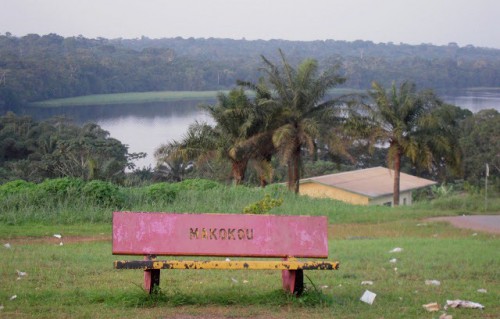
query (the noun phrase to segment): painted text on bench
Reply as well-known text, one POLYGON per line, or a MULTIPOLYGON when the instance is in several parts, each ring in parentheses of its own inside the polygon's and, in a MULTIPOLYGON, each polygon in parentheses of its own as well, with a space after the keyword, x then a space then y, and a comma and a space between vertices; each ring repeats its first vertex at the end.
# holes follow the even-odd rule
POLYGON ((190 228, 189 235, 189 239, 197 239, 220 240, 253 240, 253 229, 231 228, 190 228))

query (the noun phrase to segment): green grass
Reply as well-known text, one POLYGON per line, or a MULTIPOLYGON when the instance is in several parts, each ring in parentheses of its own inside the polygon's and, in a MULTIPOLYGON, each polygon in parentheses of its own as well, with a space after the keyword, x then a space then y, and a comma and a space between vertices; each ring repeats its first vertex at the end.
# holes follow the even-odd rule
MULTIPOLYGON (((474 196, 444 199, 398 208, 353 206, 330 200, 296 196, 273 186, 265 189, 221 186, 206 190, 186 189, 179 191, 174 201, 148 200, 141 188, 120 189, 125 199, 122 207, 105 207, 77 198, 50 198, 32 204, 25 193, 4 195, 0 217, 0 305, 5 306, 0 312, 0 318, 123 318, 127 317, 188 318, 196 317, 221 318, 241 317, 262 318, 438 318, 441 313, 427 313, 421 305, 434 302, 444 305, 446 300, 459 299, 475 301, 484 305, 486 310, 453 309, 447 311, 456 318, 497 318, 500 311, 498 236, 464 229, 456 229, 443 222, 422 222, 426 217, 481 213, 482 198, 474 196), (298 299, 281 292, 281 274, 275 271, 162 270, 160 294, 149 296, 142 291, 142 272, 137 270, 114 270, 111 262, 121 257, 111 255, 111 215, 114 210, 190 212, 241 212, 245 206, 261 200, 265 194, 284 199, 283 205, 273 208, 272 214, 293 214, 326 215, 330 221, 329 235, 330 259, 341 261, 341 268, 337 271, 307 271, 306 293, 298 299), (371 306, 358 301, 365 289, 377 293, 375 303, 371 306), (441 280, 439 287, 425 285, 425 280, 441 280), (403 247, 403 252, 394 255, 388 252, 395 247, 403 247), (27 272, 27 276, 18 280, 16 270, 27 272), (362 286, 361 281, 373 280, 374 286, 362 286), (52 237, 57 233, 62 235, 62 247, 59 239, 52 237), (481 288, 487 289, 486 295, 476 291, 481 288), (395 265, 388 262, 392 258, 399 259, 395 265), (12 295, 18 295, 15 300, 9 301, 12 295), (10 249, 3 247, 7 242, 11 245, 10 249)), ((489 213, 499 214, 499 199, 491 199, 489 213)))
MULTIPOLYGON (((0 249, 0 304, 4 305, 0 317, 61 318, 170 317, 178 315, 216 318, 220 317, 305 318, 379 318, 438 318, 436 314, 427 313, 421 305, 436 301, 441 305, 452 299, 464 299, 482 303, 486 310, 451 309, 447 312, 457 318, 494 318, 500 311, 498 240, 495 236, 483 234, 476 236, 439 223, 433 229, 439 236, 428 236, 424 229, 415 225, 411 236, 386 236, 375 231, 370 239, 343 239, 333 238, 330 242, 330 259, 341 261, 341 269, 337 271, 311 271, 305 272, 319 291, 306 279, 306 294, 298 300, 281 292, 281 281, 279 271, 182 271, 162 271, 160 295, 149 296, 142 291, 142 272, 135 270, 114 270, 112 266, 111 243, 107 241, 70 243, 60 246, 51 241, 32 243, 12 243, 12 249, 0 249), (378 296, 371 306, 358 301, 365 289, 375 292, 378 296), (427 286, 424 281, 431 279, 441 280, 441 286, 427 286), (28 272, 27 276, 17 281, 16 270, 28 272), (388 253, 393 247, 403 247, 403 252, 396 254, 388 253), (374 286, 362 286, 361 281, 373 280, 374 286), (480 287, 487 290, 486 295, 476 292, 480 287), (388 262, 392 258, 399 259, 395 265, 388 262), (8 301, 14 293, 18 299, 8 301)), ((362 234, 353 226, 339 226, 357 238, 362 234)), ((390 225, 380 225, 383 230, 390 225)))
POLYGON ((215 99, 218 91, 161 91, 157 92, 134 92, 110 94, 102 94, 82 96, 69 98, 55 99, 42 101, 31 103, 32 106, 51 108, 74 106, 99 105, 125 104, 136 103, 163 102, 185 100, 200 100, 215 99))
MULTIPOLYGON (((123 104, 162 102, 188 100, 206 100, 215 99, 219 92, 228 93, 227 89, 220 91, 164 91, 142 92, 135 92, 108 94, 100 94, 47 100, 30 103, 31 106, 49 108, 53 108, 75 106, 102 105, 123 104)), ((328 92, 333 95, 340 95, 356 93, 367 93, 363 90, 359 90, 347 88, 335 88, 328 92)), ((252 96, 252 92, 248 92, 248 96, 252 96)))

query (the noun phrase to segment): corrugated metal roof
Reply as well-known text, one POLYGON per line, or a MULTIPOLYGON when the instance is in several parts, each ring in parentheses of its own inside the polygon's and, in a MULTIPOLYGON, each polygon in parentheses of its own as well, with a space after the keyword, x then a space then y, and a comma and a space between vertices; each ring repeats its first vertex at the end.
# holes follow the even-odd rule
MULTIPOLYGON (((308 178, 301 179, 300 183, 305 183, 312 182, 334 187, 373 198, 391 194, 393 193, 394 174, 393 170, 382 167, 375 167, 373 168, 363 169, 359 170, 308 178)), ((436 184, 434 181, 418 177, 403 173, 400 173, 400 192, 412 190, 436 184)))

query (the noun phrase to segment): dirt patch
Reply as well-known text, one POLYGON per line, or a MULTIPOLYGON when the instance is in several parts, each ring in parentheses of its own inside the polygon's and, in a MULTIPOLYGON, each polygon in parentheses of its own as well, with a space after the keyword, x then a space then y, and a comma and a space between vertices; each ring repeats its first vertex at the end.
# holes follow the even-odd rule
POLYGON ((438 221, 447 222, 455 227, 468 229, 495 234, 500 234, 500 215, 477 215, 473 216, 456 216, 428 218, 425 221, 433 222, 438 221))
POLYGON ((8 239, 2 240, 7 242, 7 241, 11 244, 18 245, 41 244, 51 244, 58 245, 62 242, 64 244, 77 243, 88 242, 107 241, 111 241, 111 235, 106 235, 102 235, 88 236, 64 236, 60 238, 52 237, 19 237, 8 239))

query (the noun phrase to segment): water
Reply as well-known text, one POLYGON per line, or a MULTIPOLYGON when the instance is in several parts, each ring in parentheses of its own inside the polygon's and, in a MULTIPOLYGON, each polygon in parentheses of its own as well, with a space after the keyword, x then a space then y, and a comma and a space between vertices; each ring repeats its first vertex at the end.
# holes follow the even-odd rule
POLYGON ((481 110, 486 109, 495 109, 500 112, 500 88, 496 89, 471 89, 457 90, 445 92, 439 95, 442 100, 447 103, 458 106, 462 108, 468 109, 475 113, 481 110))
MULTIPOLYGON (((31 109, 27 113, 38 119, 42 119, 62 115, 73 119, 78 124, 83 124, 87 122, 92 122, 96 123, 109 132, 111 137, 118 139, 129 147, 129 152, 147 152, 147 157, 135 162, 138 167, 155 167, 154 151, 161 145, 173 140, 179 140, 186 132, 189 125, 196 121, 212 123, 210 117, 198 107, 201 101, 182 101, 157 103, 96 106, 61 108, 43 110, 37 109, 31 109)), ((483 109, 492 108, 500 111, 500 88, 487 90, 462 90, 442 93, 438 94, 445 102, 477 112, 483 109)), ((214 103, 214 101, 205 101, 201 103, 214 103)))
MULTIPOLYGON (((116 138, 128 147, 130 153, 147 152, 147 157, 135 161, 136 167, 154 167, 156 163, 154 156, 155 150, 160 146, 173 140, 180 140, 187 131, 188 127, 195 121, 211 123, 213 122, 206 112, 199 108, 200 100, 195 101, 183 101, 156 103, 74 107, 47 109, 30 109, 26 113, 39 120, 45 119, 55 116, 64 116, 71 119, 77 124, 81 125, 90 122, 96 123, 109 132, 111 137, 116 138)), ((213 101, 206 101, 203 103, 213 103, 213 101)))

